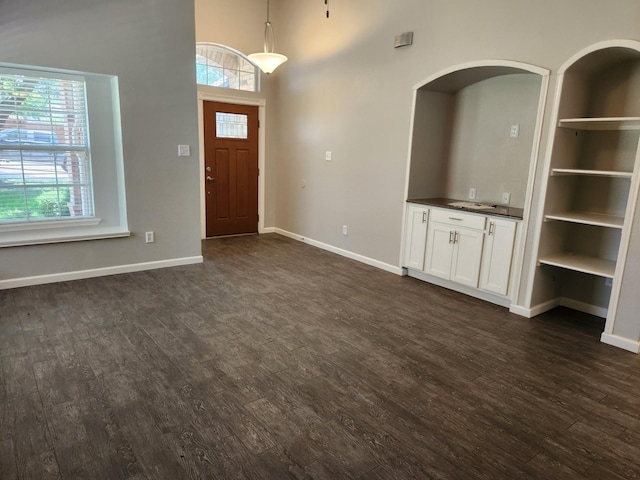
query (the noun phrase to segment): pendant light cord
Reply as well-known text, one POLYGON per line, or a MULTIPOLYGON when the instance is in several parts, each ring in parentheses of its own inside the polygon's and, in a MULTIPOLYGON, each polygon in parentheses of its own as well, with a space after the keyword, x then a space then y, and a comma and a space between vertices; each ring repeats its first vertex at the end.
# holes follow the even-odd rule
POLYGON ((265 53, 273 53, 275 50, 275 37, 270 19, 270 10, 269 6, 270 4, 269 0, 267 0, 267 20, 265 24, 265 28, 264 49, 265 53))

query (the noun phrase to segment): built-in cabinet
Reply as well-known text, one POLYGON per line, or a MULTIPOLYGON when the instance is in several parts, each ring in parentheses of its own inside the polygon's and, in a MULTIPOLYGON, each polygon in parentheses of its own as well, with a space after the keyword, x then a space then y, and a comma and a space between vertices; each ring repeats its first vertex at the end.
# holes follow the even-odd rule
POLYGON ((422 270, 424 266, 425 253, 427 230, 429 209, 423 205, 407 204, 407 210, 405 236, 404 255, 404 267, 422 270))
POLYGON ((620 260, 624 258, 628 240, 623 230, 630 228, 637 192, 637 170, 640 135, 640 54, 636 50, 614 46, 587 52, 584 56, 575 58, 560 74, 552 149, 548 162, 544 209, 540 232, 538 259, 540 273, 536 278, 536 290, 546 292, 546 296, 536 300, 540 304, 554 305, 551 301, 603 316, 609 313, 612 293, 618 291, 624 267, 620 260))
POLYGON ((428 227, 424 271, 428 274, 465 285, 473 287, 478 286, 483 243, 485 234, 484 229, 486 217, 462 213, 452 210, 443 210, 433 209, 428 227))
POLYGON ((507 295, 511 276, 514 246, 516 234, 516 222, 511 220, 506 220, 493 217, 489 219, 489 226, 484 245, 483 252, 483 259, 480 277, 480 288, 493 293, 501 295, 507 295))
POLYGON ((517 220, 505 219, 488 215, 462 212, 458 210, 439 208, 409 203, 407 207, 404 258, 403 266, 411 271, 427 274, 424 279, 436 278, 502 296, 508 296, 512 269, 512 264, 517 224, 517 220))

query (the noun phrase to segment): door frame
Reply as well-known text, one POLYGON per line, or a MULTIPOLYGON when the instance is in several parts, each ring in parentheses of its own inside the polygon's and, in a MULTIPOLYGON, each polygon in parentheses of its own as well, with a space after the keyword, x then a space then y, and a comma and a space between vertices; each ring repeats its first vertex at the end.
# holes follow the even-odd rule
POLYGON ((266 99, 258 98, 249 98, 210 93, 208 92, 198 91, 197 97, 198 101, 198 125, 199 147, 199 160, 201 231, 201 239, 207 238, 206 233, 206 196, 204 186, 205 159, 204 144, 204 101, 213 101, 222 103, 254 106, 258 106, 259 131, 258 132, 258 167, 259 171, 258 182, 258 234, 267 233, 264 226, 265 212, 265 166, 266 148, 265 150, 266 138, 265 130, 266 122, 266 99))

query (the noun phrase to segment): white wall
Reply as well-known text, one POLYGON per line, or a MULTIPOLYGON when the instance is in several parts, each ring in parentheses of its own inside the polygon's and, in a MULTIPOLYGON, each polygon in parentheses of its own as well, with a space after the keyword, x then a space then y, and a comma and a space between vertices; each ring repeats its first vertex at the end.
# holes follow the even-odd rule
POLYGON ((119 79, 128 219, 133 236, 129 238, 36 246, 4 248, 0 250, 0 280, 196 256, 200 255, 198 185, 197 114, 194 59, 194 9, 192 0, 28 0, 2 0, 0 7, 0 60, 6 62, 117 75, 119 79), (177 158, 177 144, 191 144, 191 158, 177 158), (145 245, 144 231, 155 230, 156 243, 145 245))

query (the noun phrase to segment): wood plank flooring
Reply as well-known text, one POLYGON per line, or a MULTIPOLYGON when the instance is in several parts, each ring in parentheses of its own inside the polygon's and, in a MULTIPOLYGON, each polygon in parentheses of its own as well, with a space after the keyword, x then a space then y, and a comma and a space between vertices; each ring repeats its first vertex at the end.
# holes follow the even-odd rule
POLYGON ((602 321, 563 308, 529 320, 511 314, 505 309, 406 277, 399 277, 276 235, 265 235, 204 241, 205 264, 11 290, 0 293, 0 479, 370 479, 640 479, 640 357, 599 343, 602 321))

